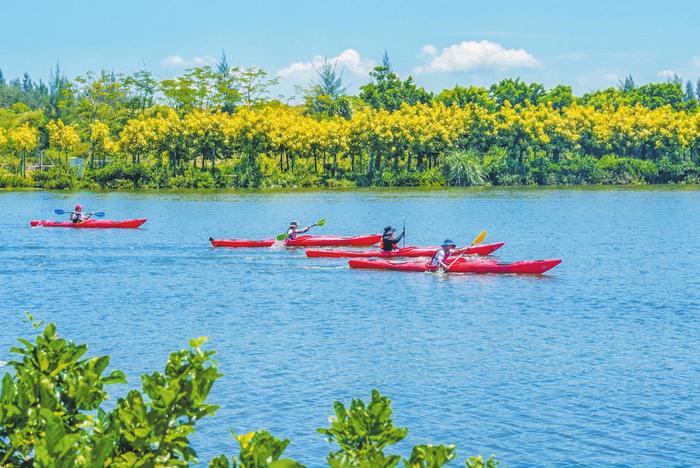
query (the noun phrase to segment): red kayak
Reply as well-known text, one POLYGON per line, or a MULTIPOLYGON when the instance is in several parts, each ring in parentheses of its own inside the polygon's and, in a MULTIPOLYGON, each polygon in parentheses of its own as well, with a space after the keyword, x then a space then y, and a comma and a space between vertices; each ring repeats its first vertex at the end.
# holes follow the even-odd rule
MULTIPOLYGON (((542 274, 558 265, 562 261, 558 259, 526 261, 522 261, 507 263, 492 261, 469 261, 465 259, 461 259, 449 269, 451 273, 506 273, 529 274, 542 274)), ((349 264, 350 268, 408 271, 424 272, 429 271, 434 271, 433 267, 424 262, 391 262, 384 260, 354 260, 349 260, 349 264)))
POLYGON ((270 247, 276 244, 280 244, 289 247, 331 246, 370 246, 375 244, 380 241, 382 235, 376 234, 366 235, 350 237, 326 236, 313 236, 309 235, 303 236, 298 236, 295 240, 278 241, 274 239, 258 240, 232 239, 227 239, 219 240, 211 238, 209 239, 213 247, 245 248, 246 247, 270 247))
POLYGON ((110 220, 102 220, 90 219, 79 223, 75 223, 68 221, 33 220, 29 222, 32 227, 53 227, 86 229, 91 228, 107 229, 114 228, 137 228, 144 224, 148 219, 142 218, 143 219, 122 220, 118 221, 110 220))
MULTIPOLYGON (((345 258, 363 258, 378 257, 382 258, 405 257, 431 257, 440 247, 405 247, 392 251, 373 250, 365 251, 331 250, 307 249, 306 252, 307 257, 345 258)), ((503 246, 503 242, 498 243, 484 244, 453 250, 454 254, 459 255, 467 251, 466 253, 485 256, 494 252, 503 246)))

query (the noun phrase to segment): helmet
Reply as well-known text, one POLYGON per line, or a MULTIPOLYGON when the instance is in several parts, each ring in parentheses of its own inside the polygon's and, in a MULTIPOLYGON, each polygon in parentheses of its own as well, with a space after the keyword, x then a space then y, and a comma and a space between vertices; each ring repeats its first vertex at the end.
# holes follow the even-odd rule
POLYGON ((82 206, 79 204, 77 204, 74 211, 78 212, 82 211, 82 206))
POLYGON ((450 239, 447 239, 443 242, 442 247, 447 247, 449 246, 454 248, 456 246, 455 242, 450 239))
POLYGON ((394 230, 390 225, 388 225, 384 228, 384 232, 387 233, 391 232, 395 232, 395 228, 394 230))

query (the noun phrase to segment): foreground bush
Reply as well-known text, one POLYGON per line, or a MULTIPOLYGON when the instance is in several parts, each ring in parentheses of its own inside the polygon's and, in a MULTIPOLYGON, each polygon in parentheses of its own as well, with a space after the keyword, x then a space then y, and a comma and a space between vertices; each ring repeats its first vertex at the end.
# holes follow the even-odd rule
MULTIPOLYGON (((126 376, 118 369, 106 374, 109 356, 86 358, 87 346, 60 339, 51 323, 36 338, 34 343, 20 338, 22 346, 10 349, 20 358, 7 364, 15 371, 4 375, 0 397, 0 466, 91 467, 95 466, 142 467, 186 466, 199 461, 188 437, 195 431, 196 422, 215 413, 219 407, 206 402, 213 384, 222 376, 213 358, 214 352, 201 349, 206 339, 191 340, 189 349, 171 353, 164 371, 141 375, 141 390, 133 390, 117 400, 114 410, 106 411, 101 404, 108 398, 107 385, 126 382, 126 376)), ((394 467, 403 462, 404 467, 441 467, 456 457, 453 445, 417 445, 406 458, 386 452, 389 447, 407 437, 408 429, 394 426, 390 399, 373 390, 369 404, 355 398, 348 407, 336 401, 330 427, 317 430, 331 442, 336 442, 339 448, 328 455, 327 462, 332 467, 394 467)), ((231 458, 221 455, 211 460, 208 466, 216 468, 241 467, 299 468, 304 466, 296 461, 281 457, 290 441, 278 439, 265 430, 235 436, 240 446, 239 453, 231 458)), ((496 467, 499 463, 492 458, 484 462, 481 457, 472 457, 465 463, 469 468, 496 467)))

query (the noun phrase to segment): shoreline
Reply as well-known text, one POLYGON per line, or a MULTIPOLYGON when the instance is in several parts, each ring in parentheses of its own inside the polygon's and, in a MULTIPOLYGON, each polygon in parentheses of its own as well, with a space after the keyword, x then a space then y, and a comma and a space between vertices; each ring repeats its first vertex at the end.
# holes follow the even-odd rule
POLYGON ((505 185, 464 187, 446 186, 432 186, 428 187, 406 186, 387 187, 383 186, 357 187, 289 187, 267 188, 177 188, 169 189, 165 188, 123 189, 49 189, 33 187, 14 187, 0 188, 0 193, 44 192, 49 193, 91 193, 170 194, 186 193, 219 194, 286 194, 327 192, 334 193, 355 192, 359 193, 368 192, 477 192, 533 191, 638 191, 700 191, 700 184, 671 183, 667 184, 614 184, 550 185, 505 185))

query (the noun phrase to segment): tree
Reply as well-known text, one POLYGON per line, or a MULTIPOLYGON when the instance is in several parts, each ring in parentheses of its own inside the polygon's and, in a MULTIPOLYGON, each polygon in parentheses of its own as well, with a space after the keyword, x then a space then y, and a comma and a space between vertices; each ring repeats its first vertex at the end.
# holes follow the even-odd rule
POLYGON ((624 79, 619 81, 619 86, 618 86, 621 91, 626 93, 631 92, 636 88, 635 83, 631 74, 628 74, 624 79))
POLYGON ((110 133, 109 129, 106 124, 96 119, 90 126, 90 133, 89 137, 90 145, 90 165, 94 167, 96 157, 99 157, 103 166, 106 157, 115 153, 117 149, 117 146, 110 133))
POLYGON ((9 134, 9 140, 13 146, 20 154, 20 169, 22 176, 26 176, 27 155, 36 149, 38 142, 39 133, 37 129, 29 126, 25 124, 10 131, 9 134))
POLYGON ((455 105, 462 108, 470 104, 474 104, 490 110, 495 109, 495 102, 489 96, 488 90, 484 88, 476 86, 463 87, 455 84, 455 87, 450 89, 444 89, 436 96, 435 100, 442 103, 447 106, 455 105))
POLYGON ((684 99, 686 102, 691 101, 695 98, 695 94, 692 82, 689 79, 686 84, 684 99))
POLYGON ((55 120, 60 119, 65 116, 73 102, 73 87, 70 81, 62 74, 58 62, 55 69, 50 72, 48 91, 48 117, 55 120))
POLYGON ((226 55, 223 50, 221 57, 216 69, 216 88, 219 95, 218 102, 222 111, 229 113, 233 113, 241 98, 241 94, 238 88, 238 75, 240 71, 238 68, 232 68, 228 63, 226 55))
POLYGON ((519 78, 513 79, 508 78, 503 80, 496 84, 492 85, 489 89, 490 96, 499 106, 503 106, 507 100, 513 106, 529 103, 536 106, 545 95, 545 91, 544 86, 538 83, 534 83, 528 84, 522 81, 519 78))
POLYGON ((553 108, 559 110, 565 107, 568 107, 576 101, 571 87, 563 85, 558 85, 545 94, 542 101, 551 104, 553 108))
POLYGON ((342 72, 337 72, 337 66, 326 60, 321 66, 316 69, 317 79, 307 93, 305 97, 307 112, 313 115, 321 115, 329 117, 339 116, 349 119, 352 113, 350 101, 345 96, 346 88, 343 83, 342 78, 342 72))
POLYGON ((80 142, 80 138, 77 130, 74 125, 66 125, 61 119, 55 120, 57 121, 51 120, 47 126, 49 137, 49 143, 51 147, 55 148, 58 152, 66 157, 66 166, 68 163, 68 153, 76 148, 80 142))
MULTIPOLYGON (((417 86, 410 75, 404 82, 394 73, 391 70, 390 66, 381 65, 376 67, 370 72, 371 82, 360 87, 360 98, 374 109, 384 109, 390 111, 394 111, 400 108, 402 104, 414 105, 418 103, 429 103, 432 99, 432 94, 427 91, 423 88, 417 86)), ((388 57, 384 60, 388 65, 388 57)))
POLYGON ((268 78, 268 74, 265 70, 255 67, 252 67, 241 70, 238 74, 238 81, 240 85, 240 91, 244 105, 249 109, 256 105, 265 101, 271 88, 279 83, 279 77, 268 78))
POLYGON ((126 107, 132 111, 132 117, 143 113, 148 108, 154 105, 155 101, 155 96, 158 89, 158 83, 153 77, 152 72, 145 70, 141 70, 127 76, 122 79, 122 83, 126 96, 126 107))

